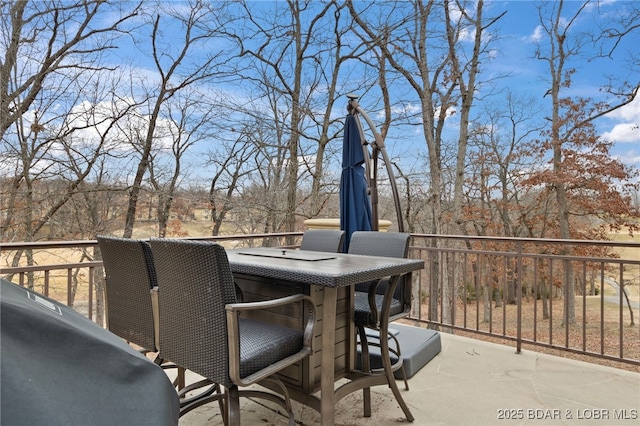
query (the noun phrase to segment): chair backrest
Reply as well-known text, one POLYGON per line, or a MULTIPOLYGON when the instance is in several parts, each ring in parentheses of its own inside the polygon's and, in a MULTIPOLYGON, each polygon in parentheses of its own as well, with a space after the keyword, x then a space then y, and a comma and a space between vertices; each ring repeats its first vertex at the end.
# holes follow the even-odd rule
MULTIPOLYGON (((352 234, 348 252, 352 254, 401 258, 408 258, 410 234, 406 233, 390 232, 364 231, 357 231, 352 234)), ((411 294, 411 283, 406 275, 401 277, 394 293, 393 297, 400 300, 404 304, 410 306, 411 294)), ((356 291, 368 291, 369 284, 365 283, 356 285, 356 291)), ((385 289, 382 285, 378 289, 378 294, 383 294, 385 289)))
POLYGON ((157 284, 152 253, 149 245, 146 241, 99 235, 97 237, 105 272, 107 320, 109 330, 127 341, 152 352, 156 351, 155 343, 153 311, 150 290, 157 284))
POLYGON ((229 369, 229 355, 225 304, 236 303, 236 295, 233 278, 224 247, 212 242, 169 239, 152 239, 150 242, 155 260, 158 283, 160 346, 160 357, 212 380, 224 386, 230 386, 229 369))
POLYGON ((343 246, 345 232, 341 230, 319 229, 312 229, 304 232, 301 243, 300 250, 330 252, 342 252, 343 246))
POLYGON ((369 231, 355 231, 352 235, 348 251, 351 254, 404 258, 408 257, 409 242, 410 234, 406 233, 369 231))

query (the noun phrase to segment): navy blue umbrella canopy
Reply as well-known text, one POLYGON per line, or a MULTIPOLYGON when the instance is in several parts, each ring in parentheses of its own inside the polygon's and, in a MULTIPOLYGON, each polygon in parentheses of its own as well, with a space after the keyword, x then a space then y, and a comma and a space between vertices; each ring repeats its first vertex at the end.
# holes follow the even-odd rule
POLYGON ((346 119, 344 132, 343 145, 342 171, 340 185, 340 228, 345 231, 345 241, 344 252, 347 252, 351 236, 354 231, 372 231, 372 212, 365 172, 363 165, 365 160, 363 151, 361 138, 358 127, 357 119, 353 114, 348 114, 346 119))

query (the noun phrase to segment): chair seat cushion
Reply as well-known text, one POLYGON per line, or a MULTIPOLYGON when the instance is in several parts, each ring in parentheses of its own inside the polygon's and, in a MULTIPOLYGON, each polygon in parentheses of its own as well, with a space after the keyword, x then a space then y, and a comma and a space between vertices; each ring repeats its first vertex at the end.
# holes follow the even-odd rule
POLYGON ((301 350, 303 346, 303 333, 300 331, 255 320, 241 318, 239 322, 240 348, 240 375, 244 378, 286 357, 294 354, 301 350))
MULTIPOLYGON (((376 326, 372 318, 367 292, 355 291, 354 293, 355 297, 354 308, 354 321, 356 326, 376 326)), ((403 307, 399 300, 393 297, 391 304, 390 311, 390 316, 402 313, 403 307)), ((377 310, 381 312, 384 296, 376 294, 375 299, 377 310)))
MULTIPOLYGON (((427 329, 394 323, 392 328, 389 329, 389 333, 395 335, 401 350, 406 377, 410 378, 414 375, 425 365, 441 352, 442 346, 440 335, 436 330, 427 329)), ((382 363, 379 345, 379 333, 372 330, 366 329, 368 339, 370 344, 369 349, 371 368, 375 369, 382 368, 382 363)), ((356 368, 362 368, 361 361, 361 348, 358 347, 356 362, 356 368)), ((403 379, 403 375, 401 369, 394 372, 395 378, 399 380, 403 379)), ((398 359, 396 355, 392 353, 390 356, 392 364, 396 363, 398 359)), ((395 343, 389 340, 389 345, 395 349, 395 343)))

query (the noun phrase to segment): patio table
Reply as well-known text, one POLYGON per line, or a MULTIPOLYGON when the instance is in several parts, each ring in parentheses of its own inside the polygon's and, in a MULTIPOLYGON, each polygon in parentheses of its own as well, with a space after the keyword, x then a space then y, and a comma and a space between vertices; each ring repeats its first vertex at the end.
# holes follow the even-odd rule
MULTIPOLYGON (((375 385, 387 383, 384 375, 360 375, 355 371, 356 353, 355 330, 353 323, 353 289, 355 284, 408 273, 422 269, 424 265, 424 260, 365 256, 335 253, 309 252, 289 249, 267 248, 227 250, 230 266, 237 284, 242 289, 244 302, 298 293, 311 295, 319 310, 318 327, 314 341, 314 353, 281 379, 285 382, 292 398, 318 411, 323 425, 334 425, 335 402, 353 391, 375 385), (347 383, 335 389, 335 381, 347 377, 347 383)), ((290 326, 303 322, 304 312, 289 312, 272 312, 262 319, 290 326)))

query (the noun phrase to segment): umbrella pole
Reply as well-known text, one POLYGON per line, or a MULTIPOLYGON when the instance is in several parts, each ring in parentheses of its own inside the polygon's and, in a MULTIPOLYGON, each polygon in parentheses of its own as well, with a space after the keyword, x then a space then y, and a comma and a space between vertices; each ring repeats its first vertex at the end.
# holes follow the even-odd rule
POLYGON ((390 181, 396 213, 396 218, 399 232, 404 232, 404 224, 399 194, 395 178, 387 152, 382 138, 376 129, 375 125, 366 112, 362 109, 357 101, 358 96, 354 94, 347 94, 349 99, 347 109, 349 113, 355 116, 361 115, 364 119, 375 137, 372 146, 372 153, 369 152, 363 129, 360 120, 356 120, 361 138, 363 151, 366 159, 367 159, 365 168, 368 178, 368 182, 372 208, 372 230, 378 230, 378 204, 377 181, 377 163, 379 155, 381 155, 390 181))
POLYGON ((372 218, 371 228, 374 232, 379 230, 378 200, 377 183, 377 157, 372 155, 368 148, 368 143, 366 140, 362 124, 358 118, 357 120, 358 114, 356 108, 352 108, 351 102, 354 101, 357 108, 357 101, 350 97, 356 95, 348 95, 351 100, 350 100, 347 108, 350 114, 356 118, 356 123, 360 137, 363 152, 365 161, 365 170, 368 192, 371 206, 372 218))

